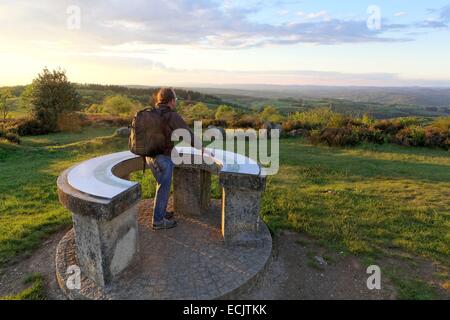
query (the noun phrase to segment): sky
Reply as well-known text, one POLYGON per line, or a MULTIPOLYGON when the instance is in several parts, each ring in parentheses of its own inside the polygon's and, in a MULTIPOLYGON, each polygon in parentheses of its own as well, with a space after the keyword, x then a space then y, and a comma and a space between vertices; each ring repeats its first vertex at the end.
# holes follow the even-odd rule
POLYGON ((170 1, 154 0, 0 0, 0 85, 29 84, 44 67, 65 69, 72 82, 133 85, 211 86, 225 84, 329 85, 349 86, 450 86, 450 0, 298 0, 248 0, 244 1, 232 0, 174 0, 170 1))

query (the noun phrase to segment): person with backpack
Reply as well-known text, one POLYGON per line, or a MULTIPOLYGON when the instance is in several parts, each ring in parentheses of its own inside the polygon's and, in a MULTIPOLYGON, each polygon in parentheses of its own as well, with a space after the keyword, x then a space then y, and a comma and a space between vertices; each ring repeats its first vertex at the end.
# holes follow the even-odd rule
POLYGON ((174 228, 178 223, 173 219, 173 212, 167 212, 167 207, 170 193, 174 164, 171 158, 171 153, 175 143, 171 139, 173 131, 177 129, 185 129, 190 133, 191 139, 191 146, 197 148, 200 146, 202 153, 206 153, 200 140, 195 137, 192 131, 180 115, 176 112, 177 98, 176 94, 173 88, 161 88, 156 95, 156 103, 155 108, 145 109, 138 112, 132 122, 129 144, 130 150, 134 153, 145 157, 146 162, 150 168, 157 182, 156 194, 154 199, 153 222, 153 229, 158 230, 174 228))

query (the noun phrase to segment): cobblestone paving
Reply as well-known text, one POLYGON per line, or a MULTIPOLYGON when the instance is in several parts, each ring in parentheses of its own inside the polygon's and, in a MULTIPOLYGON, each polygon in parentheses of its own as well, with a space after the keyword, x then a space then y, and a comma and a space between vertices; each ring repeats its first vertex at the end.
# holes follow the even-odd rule
POLYGON ((56 264, 58 282, 65 293, 72 299, 213 299, 230 297, 254 284, 260 274, 264 269, 270 257, 272 246, 270 234, 266 226, 262 222, 265 239, 258 247, 226 246, 223 241, 220 230, 220 202, 214 202, 210 213, 195 219, 182 216, 174 216, 179 225, 173 229, 161 231, 153 231, 151 227, 151 209, 154 203, 150 200, 143 200, 140 205, 139 228, 139 251, 135 260, 111 285, 104 289, 100 288, 87 278, 82 277, 81 290, 68 290, 66 286, 67 276, 66 271, 69 265, 76 265, 75 243, 73 230, 69 231, 61 241, 57 249, 56 264))

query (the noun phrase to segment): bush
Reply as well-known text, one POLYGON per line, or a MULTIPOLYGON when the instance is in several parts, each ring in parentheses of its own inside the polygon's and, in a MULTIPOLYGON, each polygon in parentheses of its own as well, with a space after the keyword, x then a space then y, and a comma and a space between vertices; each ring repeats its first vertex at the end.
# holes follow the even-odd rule
POLYGON ((0 129, 0 139, 5 139, 12 143, 19 144, 20 144, 20 137, 16 134, 8 131, 4 129, 0 129))
POLYGON ((285 132, 289 132, 295 130, 301 129, 305 129, 302 123, 298 121, 294 120, 288 120, 282 123, 282 127, 285 132))
POLYGON ((197 103, 193 105, 188 105, 184 104, 179 106, 178 110, 179 112, 183 117, 188 125, 192 125, 194 121, 199 121, 212 120, 214 117, 214 111, 210 109, 209 109, 207 105, 203 103, 197 103))
POLYGON ((409 127, 401 130, 396 134, 393 140, 394 143, 405 146, 425 146, 425 131, 423 128, 419 127, 409 127))
POLYGON ((418 126, 420 125, 420 121, 419 118, 415 117, 402 117, 404 118, 400 118, 396 119, 396 122, 400 125, 404 126, 405 127, 418 126))
POLYGON ((449 131, 447 130, 435 127, 428 127, 424 129, 424 145, 428 147, 434 147, 443 148, 448 150, 450 146, 449 144, 450 140, 450 138, 449 131))
POLYGON ((210 126, 219 127, 227 128, 228 124, 225 120, 209 119, 207 119, 202 121, 203 127, 206 128, 210 126))
POLYGON ((105 98, 101 106, 93 107, 93 112, 96 107, 96 110, 108 113, 112 115, 121 116, 129 116, 133 114, 139 110, 142 109, 142 105, 138 102, 128 98, 127 96, 121 95, 116 95, 105 98))
POLYGON ((385 134, 394 136, 395 135, 405 128, 405 125, 401 123, 398 121, 385 120, 381 120, 374 125, 374 128, 380 130, 385 133, 385 134))
POLYGON ((348 118, 341 114, 335 112, 330 109, 332 108, 317 108, 302 112, 298 112, 294 114, 290 117, 290 120, 295 122, 298 126, 297 129, 302 128, 310 130, 311 129, 320 129, 324 128, 329 127, 337 128, 346 125, 348 122, 348 118))
POLYGON ((262 122, 281 123, 284 119, 283 115, 281 115, 277 109, 271 106, 267 106, 260 112, 259 117, 260 118, 262 122))
POLYGON ((382 131, 373 127, 369 127, 362 125, 360 126, 353 126, 352 129, 357 136, 359 142, 365 142, 379 144, 385 143, 389 141, 389 139, 387 135, 382 131))
POLYGON ((21 136, 38 135, 47 134, 51 132, 48 127, 42 124, 40 120, 27 118, 18 122, 18 123, 15 129, 16 133, 20 135, 21 136))
POLYGON ((315 136, 311 138, 317 143, 317 138, 319 143, 326 143, 330 146, 351 146, 355 145, 359 142, 357 133, 353 131, 351 127, 345 127, 341 128, 326 128, 320 131, 319 137, 315 136))
POLYGON ((59 131, 68 132, 80 132, 81 130, 81 119, 78 113, 63 113, 59 115, 58 120, 58 129, 59 131))
POLYGON ((261 128, 263 124, 262 122, 257 116, 248 114, 237 119, 232 123, 232 127, 237 128, 253 128, 253 129, 257 130, 261 128))
POLYGON ((237 116, 237 112, 234 109, 233 107, 226 105, 220 105, 217 109, 214 116, 216 120, 223 120, 229 123, 235 122, 234 121, 237 116))
POLYGON ((444 130, 448 132, 450 129, 450 117, 441 117, 443 118, 439 118, 432 123, 431 126, 434 127, 444 130))

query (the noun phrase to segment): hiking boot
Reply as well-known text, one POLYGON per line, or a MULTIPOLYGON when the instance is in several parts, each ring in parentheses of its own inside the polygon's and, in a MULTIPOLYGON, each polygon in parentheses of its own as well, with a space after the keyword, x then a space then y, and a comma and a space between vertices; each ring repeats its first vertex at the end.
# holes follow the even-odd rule
POLYGON ((153 222, 153 229, 156 230, 170 229, 176 227, 177 223, 177 222, 173 220, 169 220, 165 218, 162 221, 158 222, 153 222))
POLYGON ((173 218, 174 216, 174 212, 172 211, 166 211, 165 218, 169 220, 173 218))

